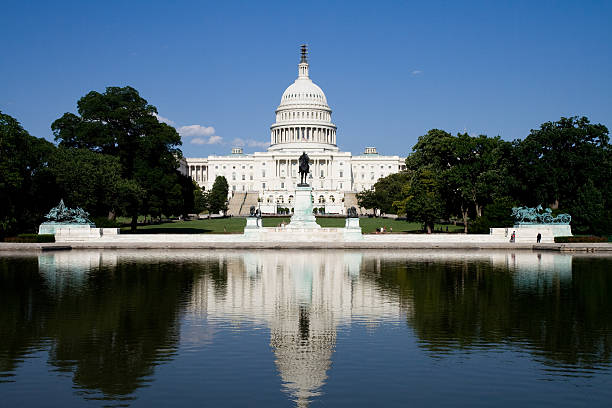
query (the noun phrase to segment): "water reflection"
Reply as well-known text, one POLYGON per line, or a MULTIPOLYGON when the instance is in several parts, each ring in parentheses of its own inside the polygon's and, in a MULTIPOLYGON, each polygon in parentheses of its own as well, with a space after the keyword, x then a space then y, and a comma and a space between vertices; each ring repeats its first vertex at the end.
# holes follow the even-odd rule
POLYGON ((439 359, 457 352, 475 352, 497 348, 526 352, 552 377, 590 374, 609 365, 612 342, 611 258, 542 252, 448 251, 357 252, 351 251, 280 251, 249 252, 177 251, 75 251, 44 253, 36 257, 11 255, 0 260, 0 383, 15 381, 15 374, 26 357, 38 351, 47 351, 50 370, 70 374, 75 388, 86 399, 104 399, 128 404, 155 376, 156 365, 176 360, 186 345, 201 347, 218 341, 211 327, 243 322, 268 328, 275 366, 284 390, 299 407, 321 397, 332 368, 337 339, 344 329, 363 325, 374 334, 380 325, 398 325, 412 329, 405 336, 415 336, 420 347, 428 356, 439 359))

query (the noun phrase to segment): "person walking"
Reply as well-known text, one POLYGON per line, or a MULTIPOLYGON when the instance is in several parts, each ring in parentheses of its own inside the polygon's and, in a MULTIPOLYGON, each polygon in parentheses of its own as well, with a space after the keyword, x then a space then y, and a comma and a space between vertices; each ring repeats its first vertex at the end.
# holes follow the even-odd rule
POLYGON ((514 243, 516 238, 515 231, 513 231, 511 235, 510 242, 513 243, 514 243))
POLYGON ((538 232, 537 237, 537 243, 540 243, 541 241, 542 236, 541 233, 538 232))

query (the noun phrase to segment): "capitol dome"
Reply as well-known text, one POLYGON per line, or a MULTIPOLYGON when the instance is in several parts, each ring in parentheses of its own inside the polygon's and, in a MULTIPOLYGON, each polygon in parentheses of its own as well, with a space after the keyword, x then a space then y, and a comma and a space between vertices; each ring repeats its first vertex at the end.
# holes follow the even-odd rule
POLYGON ((298 68, 298 78, 286 89, 282 95, 280 103, 276 111, 276 121, 271 127, 271 139, 269 151, 290 150, 325 150, 338 151, 336 144, 336 127, 331 121, 331 111, 324 92, 309 78, 309 65, 307 59, 307 50, 305 44, 301 48, 301 58, 298 68))
POLYGON ((326 96, 320 87, 313 82, 309 77, 298 77, 293 84, 288 87, 283 94, 279 105, 279 109, 293 105, 318 105, 329 108, 327 104, 326 96))

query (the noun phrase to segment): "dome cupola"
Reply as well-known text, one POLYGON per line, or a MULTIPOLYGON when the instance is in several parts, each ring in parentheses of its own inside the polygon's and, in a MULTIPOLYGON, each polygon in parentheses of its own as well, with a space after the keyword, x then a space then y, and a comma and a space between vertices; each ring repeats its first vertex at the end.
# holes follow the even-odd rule
POLYGON ((271 144, 268 150, 300 149, 315 150, 338 150, 336 143, 336 127, 331 121, 331 110, 328 105, 326 97, 322 89, 313 82, 309 76, 308 52, 306 45, 302 45, 300 62, 298 66, 298 78, 286 89, 282 95, 280 103, 276 111, 276 121, 271 127, 271 144))

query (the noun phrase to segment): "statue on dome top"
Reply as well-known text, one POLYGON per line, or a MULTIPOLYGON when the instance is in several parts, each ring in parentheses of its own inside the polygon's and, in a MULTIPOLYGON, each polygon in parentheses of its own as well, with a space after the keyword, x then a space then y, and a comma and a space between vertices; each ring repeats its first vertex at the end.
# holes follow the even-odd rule
POLYGON ((309 157, 306 153, 305 150, 302 155, 299 158, 299 164, 300 184, 297 185, 303 187, 309 186, 308 185, 306 181, 307 181, 307 177, 309 173, 309 157))

